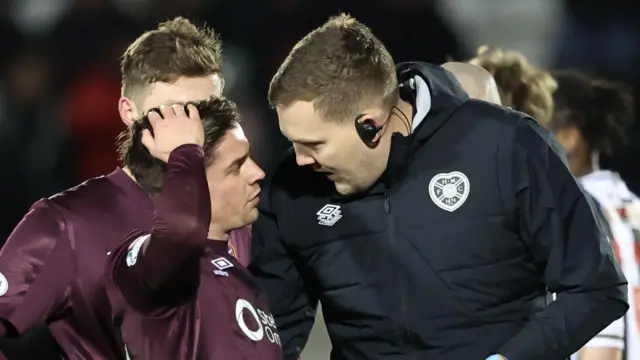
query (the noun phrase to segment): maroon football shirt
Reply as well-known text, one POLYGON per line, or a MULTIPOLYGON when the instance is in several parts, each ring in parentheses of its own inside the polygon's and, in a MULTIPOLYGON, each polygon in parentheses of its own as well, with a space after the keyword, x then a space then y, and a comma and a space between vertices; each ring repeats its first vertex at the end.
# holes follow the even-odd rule
MULTIPOLYGON (((0 252, 0 334, 8 336, 19 336, 33 327, 46 322, 68 359, 125 359, 122 342, 114 328, 112 315, 118 313, 119 304, 110 304, 105 290, 104 271, 109 253, 121 242, 123 237, 134 229, 151 229, 154 204, 143 190, 122 170, 118 169, 107 176, 92 179, 76 187, 49 198, 37 202, 16 228, 0 252)), ((247 238, 245 229, 232 237, 233 247, 241 259, 247 258, 247 238)))
POLYGON ((169 160, 163 189, 157 201, 152 232, 137 231, 128 235, 120 246, 111 254, 106 273, 110 283, 109 294, 115 303, 125 299, 132 309, 123 316, 122 336, 132 359, 179 360, 231 359, 236 360, 282 360, 281 345, 273 317, 268 310, 267 300, 246 268, 229 253, 226 241, 206 240, 211 210, 204 168, 204 154, 201 147, 194 145, 184 145, 173 151, 169 160))
POLYGON ((251 226, 247 226, 240 229, 234 230, 231 234, 228 242, 229 252, 232 256, 236 258, 242 265, 246 267, 250 263, 251 249, 251 243, 252 235, 251 226))

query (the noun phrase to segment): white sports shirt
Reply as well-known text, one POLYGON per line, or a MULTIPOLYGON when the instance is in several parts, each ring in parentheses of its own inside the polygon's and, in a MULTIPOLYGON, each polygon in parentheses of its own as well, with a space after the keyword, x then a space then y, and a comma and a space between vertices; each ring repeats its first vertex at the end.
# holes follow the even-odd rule
MULTIPOLYGON (((579 179, 582 186, 598 203, 613 235, 611 242, 614 252, 628 281, 630 309, 625 317, 614 322, 586 344, 585 347, 610 347, 623 349, 627 360, 640 359, 640 198, 630 191, 618 174, 610 171, 599 170, 591 173, 579 179)), ((576 354, 571 359, 577 359, 576 354)))

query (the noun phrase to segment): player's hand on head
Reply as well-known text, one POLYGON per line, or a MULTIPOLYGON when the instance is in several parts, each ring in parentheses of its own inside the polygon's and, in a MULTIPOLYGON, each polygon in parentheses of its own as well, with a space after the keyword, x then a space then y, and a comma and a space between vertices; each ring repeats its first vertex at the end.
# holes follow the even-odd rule
POLYGON ((153 156, 163 161, 167 162, 170 154, 174 149, 186 144, 194 144, 202 146, 204 143, 204 132, 202 122, 198 111, 194 105, 188 104, 185 112, 185 106, 181 104, 175 104, 170 106, 162 106, 157 110, 151 110, 147 116, 153 130, 153 133, 148 129, 143 130, 141 141, 153 156))

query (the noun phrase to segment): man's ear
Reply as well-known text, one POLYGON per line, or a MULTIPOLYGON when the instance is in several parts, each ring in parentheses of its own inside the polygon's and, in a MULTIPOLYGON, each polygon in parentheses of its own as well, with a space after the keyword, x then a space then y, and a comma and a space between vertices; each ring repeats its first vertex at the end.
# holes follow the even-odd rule
POLYGON ((118 108, 121 119, 124 124, 129 127, 133 124, 136 118, 138 113, 137 108, 134 102, 130 98, 124 97, 120 97, 118 104, 118 108))
POLYGON ((382 129, 387 125, 387 120, 379 117, 373 117, 369 119, 375 123, 375 124, 378 129, 379 129, 374 138, 374 142, 379 142, 384 134, 386 129, 382 129))
POLYGON ((374 127, 377 131, 375 135, 371 141, 372 144, 377 144, 380 140, 384 133, 383 128, 386 124, 386 121, 379 117, 369 114, 360 114, 356 121, 360 124, 368 124, 369 127, 374 127))

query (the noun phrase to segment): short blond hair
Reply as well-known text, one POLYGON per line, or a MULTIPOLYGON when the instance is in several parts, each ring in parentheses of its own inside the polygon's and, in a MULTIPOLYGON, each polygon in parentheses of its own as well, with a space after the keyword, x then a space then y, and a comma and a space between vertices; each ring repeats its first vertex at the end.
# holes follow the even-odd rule
POLYGON ((217 35, 212 29, 205 27, 198 27, 188 20, 182 17, 177 17, 171 20, 159 24, 158 28, 146 32, 136 39, 126 50, 121 58, 121 75, 122 83, 121 88, 122 96, 134 98, 144 92, 150 84, 157 82, 172 82, 181 77, 194 77, 218 74, 221 69, 221 43, 217 35))
POLYGON ((496 81, 503 105, 528 114, 532 116, 541 123, 546 124, 550 122, 553 116, 554 109, 553 94, 557 88, 557 83, 549 73, 534 66, 520 52, 482 46, 477 50, 477 56, 468 61, 471 64, 479 66, 490 72, 496 81))
POLYGON ((364 106, 369 106, 381 101, 383 107, 391 108, 398 98, 397 80, 393 58, 378 38, 371 32, 369 28, 349 15, 343 14, 331 18, 322 26, 314 30, 297 43, 272 79, 269 87, 268 98, 272 107, 287 106, 296 101, 304 101, 313 102, 315 108, 325 119, 340 120, 355 117, 364 106))

